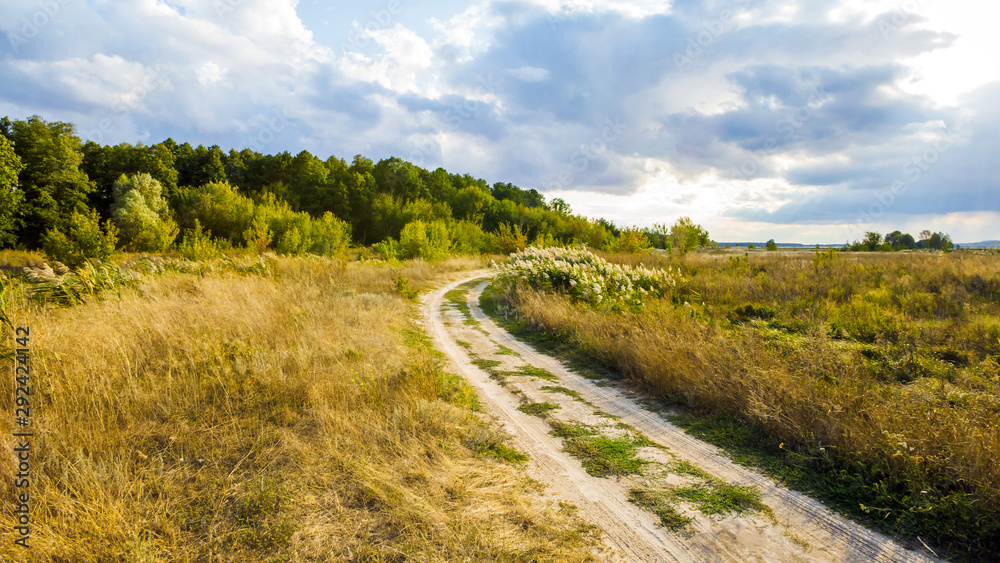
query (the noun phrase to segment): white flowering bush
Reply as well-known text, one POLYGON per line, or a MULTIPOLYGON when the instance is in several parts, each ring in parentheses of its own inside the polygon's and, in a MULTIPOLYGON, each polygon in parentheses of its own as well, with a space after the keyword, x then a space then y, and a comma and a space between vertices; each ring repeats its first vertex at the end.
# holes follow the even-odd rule
POLYGON ((511 255, 507 264, 497 266, 497 281, 502 285, 508 285, 520 281, 534 288, 564 291, 576 299, 595 305, 641 305, 648 295, 659 297, 675 286, 682 279, 672 268, 652 270, 641 266, 633 267, 611 264, 588 251, 582 246, 572 248, 558 247, 543 248, 531 247, 511 255))

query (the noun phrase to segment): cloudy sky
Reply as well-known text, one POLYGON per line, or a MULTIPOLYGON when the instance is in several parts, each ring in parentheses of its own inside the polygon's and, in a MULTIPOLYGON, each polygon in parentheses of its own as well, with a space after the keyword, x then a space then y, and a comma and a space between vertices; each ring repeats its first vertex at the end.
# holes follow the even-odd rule
POLYGON ((105 143, 174 140, 272 152, 308 150, 321 157, 398 156, 422 165, 538 189, 548 198, 563 197, 577 213, 606 217, 622 225, 668 224, 683 214, 706 226, 716 240, 765 240, 830 244, 860 238, 865 230, 944 230, 960 242, 1000 238, 1000 35, 994 31, 1000 4, 978 0, 677 0, 670 2, 647 0, 393 0, 338 2, 275 0, 3 0, 0 15, 0 115, 74 122, 82 137, 105 143))

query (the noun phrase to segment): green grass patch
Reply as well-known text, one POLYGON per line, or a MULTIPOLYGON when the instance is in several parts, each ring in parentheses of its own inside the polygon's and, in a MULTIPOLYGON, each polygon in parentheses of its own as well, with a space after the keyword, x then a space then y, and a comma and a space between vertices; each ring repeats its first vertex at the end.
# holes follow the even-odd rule
POLYGON ((674 506, 673 496, 665 493, 639 489, 631 489, 629 497, 630 502, 655 514, 659 517, 662 526, 672 531, 680 531, 691 523, 693 519, 678 512, 674 506))
POLYGON ((542 386, 539 390, 552 393, 557 393, 565 395, 570 397, 578 401, 584 402, 584 400, 579 392, 560 386, 542 386))
POLYGON ((640 473, 642 468, 648 462, 637 457, 637 451, 644 439, 639 439, 627 436, 613 438, 601 435, 595 436, 581 436, 566 439, 563 450, 580 459, 585 470, 594 477, 604 477, 612 475, 631 475, 640 473))
POLYGON ((464 341, 458 340, 455 343, 462 347, 467 349, 471 348, 472 344, 464 341))
POLYGON ((433 344, 431 339, 425 332, 406 329, 400 331, 403 338, 403 342, 404 346, 414 348, 421 348, 431 350, 433 349, 433 344))
POLYGON ((559 378, 547 370, 530 365, 524 365, 512 371, 499 370, 495 370, 495 374, 499 377, 515 376, 532 377, 544 380, 558 382, 559 378))
POLYGON ((685 460, 681 460, 671 466, 670 469, 673 473, 680 475, 686 475, 706 480, 711 480, 712 476, 705 471, 685 460))
POLYGON ((525 463, 528 459, 528 455, 508 446, 502 442, 496 442, 485 445, 478 453, 500 459, 509 463, 525 463))
POLYGON ((447 292, 444 296, 447 301, 464 315, 468 317, 471 316, 471 311, 467 302, 468 291, 460 289, 455 289, 447 292))
POLYGON ((465 379, 456 375, 442 371, 438 373, 436 380, 436 384, 438 396, 447 402, 474 411, 480 411, 481 409, 477 393, 473 387, 467 383, 465 379))
POLYGON ((472 363, 481 369, 491 372, 496 371, 492 369, 502 364, 502 362, 498 360, 494 360, 482 358, 476 358, 472 360, 472 363))
POLYGON ((468 294, 468 290, 462 289, 455 289, 446 293, 444 296, 448 303, 455 307, 465 318, 462 323, 468 326, 475 327, 485 334, 485 331, 482 331, 480 322, 472 317, 471 310, 468 304, 467 298, 468 294))
POLYGON ((517 357, 521 356, 517 352, 505 346, 498 344, 499 352, 498 350, 498 355, 508 355, 517 357))
POLYGON ((537 403, 532 402, 522 404, 518 408, 518 410, 527 414, 544 417, 548 414, 546 413, 562 408, 557 405, 546 402, 537 403))
POLYGON ((694 503, 703 514, 710 515, 727 515, 731 513, 744 514, 748 512, 769 512, 769 508, 763 503, 760 492, 753 487, 734 485, 713 480, 705 483, 677 489, 675 493, 678 498, 694 503))
POLYGON ((553 430, 549 433, 557 437, 564 438, 573 438, 587 436, 593 436, 597 434, 595 430, 586 425, 578 423, 569 423, 553 420, 549 422, 553 430))

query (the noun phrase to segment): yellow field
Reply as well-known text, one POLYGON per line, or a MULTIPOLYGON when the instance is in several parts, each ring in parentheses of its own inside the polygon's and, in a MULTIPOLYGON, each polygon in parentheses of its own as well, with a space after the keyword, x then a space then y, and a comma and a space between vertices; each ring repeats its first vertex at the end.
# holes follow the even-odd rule
MULTIPOLYGON (((474 414, 475 395, 465 384, 444 372, 416 322, 416 304, 402 296, 395 281, 401 276, 415 289, 438 284, 449 272, 483 265, 471 259, 456 259, 434 266, 418 261, 394 266, 311 258, 270 259, 264 275, 242 275, 223 268, 204 274, 170 272, 148 275, 116 297, 67 308, 29 304, 22 283, 9 284, 8 312, 15 324, 31 326, 34 421, 31 551, 26 551, 5 540, 0 546, 0 561, 214 561, 589 560, 595 540, 589 528, 565 510, 538 502, 536 486, 504 458, 503 437, 474 414)), ((5 439, 0 471, 3 499, 12 499, 15 470, 11 440, 5 439)), ((6 376, 0 385, 0 400, 5 412, 13 413, 14 382, 6 376)), ((12 513, 0 512, 0 529, 13 529, 12 513)), ((0 430, 8 436, 17 429, 10 417, 2 419, 0 430)))

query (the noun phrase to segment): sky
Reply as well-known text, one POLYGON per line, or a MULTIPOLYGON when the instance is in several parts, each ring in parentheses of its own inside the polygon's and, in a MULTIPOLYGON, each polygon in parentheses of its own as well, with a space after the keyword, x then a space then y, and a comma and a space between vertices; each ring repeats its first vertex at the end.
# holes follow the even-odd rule
POLYGON ((0 13, 0 115, 75 123, 81 138, 109 144, 173 140, 269 153, 308 151, 320 157, 397 156, 422 166, 540 190, 547 199, 562 197, 576 213, 609 219, 622 226, 668 224, 685 215, 706 227, 714 240, 839 243, 862 238, 865 231, 945 231, 960 243, 1000 238, 1000 35, 994 31, 1000 3, 977 0, 673 0, 480 0, 326 2, 307 0, 3 0, 0 13))

